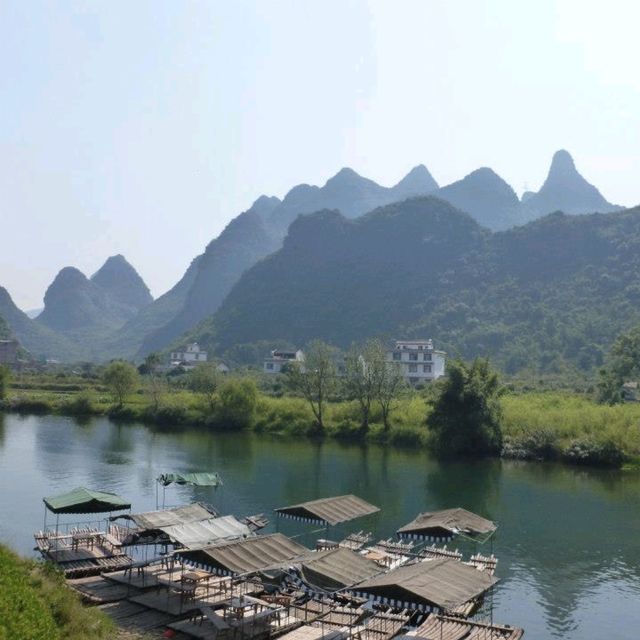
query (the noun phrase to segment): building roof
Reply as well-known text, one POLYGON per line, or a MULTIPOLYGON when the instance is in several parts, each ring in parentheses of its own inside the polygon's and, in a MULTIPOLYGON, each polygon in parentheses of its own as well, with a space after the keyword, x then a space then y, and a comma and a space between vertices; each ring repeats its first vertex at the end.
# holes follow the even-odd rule
POLYGON ((171 540, 191 549, 204 547, 225 539, 238 538, 245 538, 254 535, 248 526, 238 521, 233 515, 193 522, 189 522, 159 527, 171 540))
POLYGON ((334 525, 378 512, 379 508, 354 495, 350 494, 341 496, 320 499, 281 508, 275 509, 278 515, 325 524, 334 525))
POLYGON ((133 520, 138 527, 148 530, 201 521, 211 519, 214 514, 198 502, 186 506, 136 514, 129 514, 118 516, 118 518, 124 518, 133 520))
POLYGON ((161 474, 156 480, 165 487, 173 483, 183 485, 187 484, 194 486, 210 486, 217 487, 223 485, 221 476, 216 472, 197 472, 193 473, 175 474, 177 473, 161 474))
POLYGON ((397 534, 402 535, 422 535, 427 536, 435 530, 446 530, 453 535, 464 534, 471 536, 487 535, 493 533, 497 527, 495 523, 476 514, 461 508, 421 513, 412 521, 398 529, 397 534))
POLYGON ((240 574, 254 572, 281 564, 298 557, 307 554, 310 550, 280 533, 252 537, 244 540, 225 543, 196 550, 192 550, 179 553, 180 557, 188 561, 205 566, 222 568, 232 573, 240 574))
POLYGON ((68 492, 54 496, 45 497, 43 500, 48 509, 52 512, 58 514, 66 514, 102 513, 120 510, 128 509, 132 506, 129 502, 113 493, 90 490, 83 487, 78 487, 68 492))
POLYGON ((300 572, 303 578, 308 584, 328 590, 334 590, 352 586, 376 575, 384 570, 380 565, 351 550, 344 548, 337 548, 324 551, 314 552, 303 558, 300 563, 300 572))
POLYGON ((394 592, 400 590, 408 595, 401 599, 413 601, 425 601, 446 610, 451 610, 468 602, 485 592, 499 580, 497 578, 455 560, 445 559, 433 559, 410 565, 400 567, 389 572, 372 578, 358 585, 357 591, 377 595, 394 592))

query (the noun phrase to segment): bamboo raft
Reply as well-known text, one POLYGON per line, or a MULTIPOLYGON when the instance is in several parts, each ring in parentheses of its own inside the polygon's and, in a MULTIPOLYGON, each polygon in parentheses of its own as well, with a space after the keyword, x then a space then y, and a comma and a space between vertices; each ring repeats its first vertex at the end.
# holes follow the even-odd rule
POLYGON ((524 634, 522 629, 506 626, 475 622, 441 615, 431 614, 427 619, 416 631, 415 639, 430 640, 520 640, 524 634))

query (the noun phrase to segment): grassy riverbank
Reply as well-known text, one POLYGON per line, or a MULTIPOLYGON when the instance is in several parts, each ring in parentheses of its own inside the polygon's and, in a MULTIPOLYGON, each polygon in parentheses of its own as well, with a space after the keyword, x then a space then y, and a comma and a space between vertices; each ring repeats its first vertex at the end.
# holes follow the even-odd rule
POLYGON ((0 544, 0 639, 64 640, 99 640, 118 637, 114 626, 110 619, 97 609, 84 607, 77 595, 65 585, 62 575, 52 567, 20 558, 6 547, 0 544))
MULTIPOLYGON (((274 393, 272 388, 259 390, 253 378, 247 377, 227 380, 213 399, 172 385, 150 390, 148 383, 129 395, 121 407, 114 406, 113 399, 99 382, 78 377, 60 380, 33 377, 15 378, 4 404, 5 410, 26 413, 46 413, 84 417, 109 414, 112 418, 172 426, 189 425, 215 430, 248 429, 265 433, 298 436, 318 435, 314 430, 314 417, 307 403, 301 398, 274 393)), ((640 404, 625 404, 612 407, 595 403, 588 395, 566 392, 544 392, 509 393, 501 399, 503 411, 502 427, 505 457, 546 460, 561 460, 572 463, 617 466, 626 463, 635 464, 640 457, 640 404)), ((402 446, 429 447, 429 433, 425 424, 430 409, 426 399, 435 392, 432 387, 420 391, 408 390, 394 403, 390 428, 385 431, 379 410, 373 409, 369 431, 362 433, 357 402, 344 400, 327 403, 324 436, 402 446)))

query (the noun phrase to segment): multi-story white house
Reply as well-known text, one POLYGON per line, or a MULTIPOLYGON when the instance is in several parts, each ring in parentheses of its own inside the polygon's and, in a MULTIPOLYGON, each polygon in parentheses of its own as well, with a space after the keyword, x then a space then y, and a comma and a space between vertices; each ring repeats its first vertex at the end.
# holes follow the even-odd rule
POLYGON ((198 364, 207 362, 208 355, 206 351, 200 349, 198 343, 189 343, 183 350, 172 352, 170 353, 171 366, 181 366, 192 367, 198 364))
POLYGON ((443 351, 435 350, 431 339, 426 340, 418 340, 396 341, 394 347, 386 353, 388 362, 398 365, 403 376, 410 384, 417 384, 431 382, 443 376, 445 372, 445 358, 447 354, 443 351))
POLYGON ((263 365, 263 372, 270 374, 276 374, 282 372, 283 367, 288 364, 294 362, 304 362, 304 354, 302 350, 291 351, 277 350, 273 350, 269 357, 265 358, 263 365))

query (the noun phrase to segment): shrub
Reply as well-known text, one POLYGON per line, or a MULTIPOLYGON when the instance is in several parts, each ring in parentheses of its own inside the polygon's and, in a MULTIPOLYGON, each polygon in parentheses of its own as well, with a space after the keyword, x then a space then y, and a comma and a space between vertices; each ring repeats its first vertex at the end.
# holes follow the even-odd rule
POLYGON ((590 440, 577 440, 571 443, 562 453, 562 459, 567 462, 575 464, 610 467, 617 468, 621 466, 625 458, 624 454, 620 446, 611 439, 608 438, 600 442, 590 440))
POLYGON ((238 430, 252 427, 255 423, 258 400, 258 391, 255 383, 251 378, 226 380, 219 393, 219 398, 212 422, 217 427, 223 429, 238 430))
POLYGON ((89 390, 84 390, 65 402, 61 408, 65 414, 74 415, 90 415, 95 413, 95 396, 93 392, 89 390))

